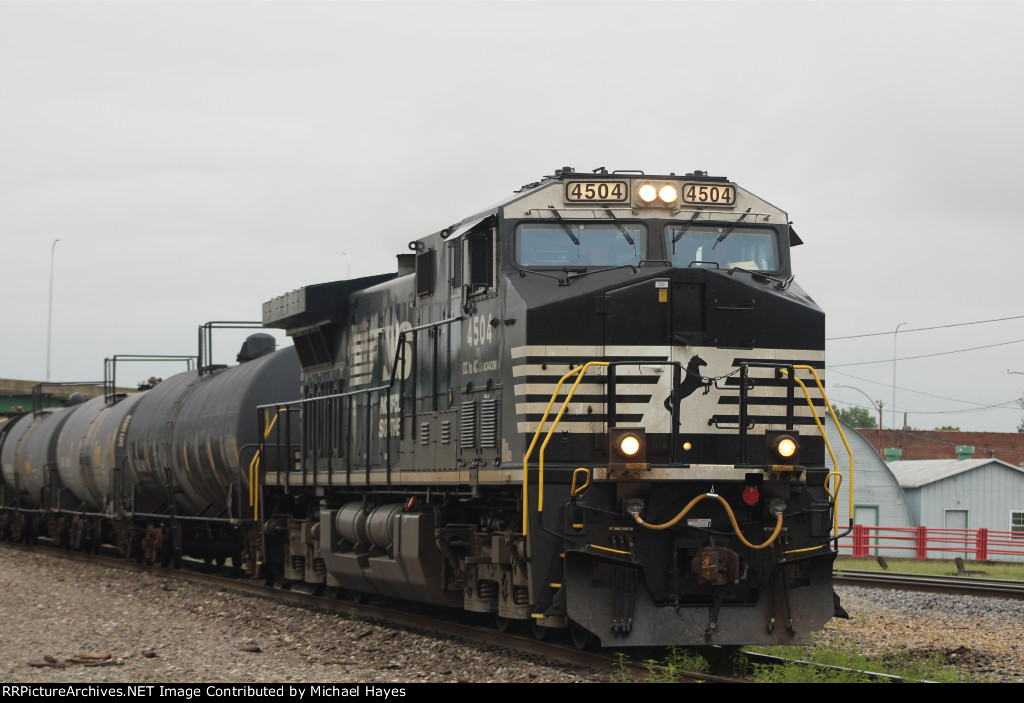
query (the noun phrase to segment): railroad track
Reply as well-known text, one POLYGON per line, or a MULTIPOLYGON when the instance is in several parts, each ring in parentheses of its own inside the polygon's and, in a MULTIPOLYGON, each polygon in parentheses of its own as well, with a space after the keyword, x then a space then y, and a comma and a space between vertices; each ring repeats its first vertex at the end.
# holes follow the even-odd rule
MULTIPOLYGON (((272 588, 259 581, 203 572, 204 566, 201 562, 185 564, 195 569, 173 569, 142 565, 108 556, 70 552, 41 544, 30 546, 6 544, 13 548, 48 552, 65 559, 69 558, 120 569, 154 572, 167 577, 293 604, 299 606, 366 620, 398 625, 408 629, 440 634, 470 642, 489 644, 514 652, 540 657, 572 667, 584 667, 605 673, 610 680, 667 681, 738 682, 734 677, 669 669, 652 662, 663 660, 665 652, 631 652, 628 659, 610 650, 597 652, 580 650, 565 642, 537 640, 526 630, 521 633, 500 632, 482 617, 472 619, 453 619, 450 610, 438 615, 421 606, 412 610, 374 599, 369 602, 315 594, 299 588, 272 588)), ((1023 584, 992 579, 957 577, 923 577, 914 575, 844 570, 836 573, 836 583, 854 585, 961 594, 988 595, 1024 598, 1023 584)), ((745 652, 749 664, 785 664, 788 660, 745 652)), ((875 673, 872 678, 898 679, 875 673)), ((811 667, 820 666, 809 662, 796 662, 811 667)))
POLYGON ((496 630, 490 617, 459 613, 454 618, 452 611, 434 612, 422 604, 391 603, 374 597, 344 597, 312 593, 297 585, 284 588, 269 586, 261 581, 210 572, 211 566, 185 559, 180 569, 138 563, 111 556, 63 550, 44 543, 29 545, 5 543, 5 547, 27 551, 40 551, 64 559, 70 559, 117 569, 158 574, 164 577, 273 600, 370 622, 378 622, 482 644, 488 644, 521 654, 539 657, 568 666, 589 668, 608 675, 610 680, 639 681, 664 681, 671 677, 672 682, 740 682, 736 678, 675 669, 671 671, 652 663, 661 653, 647 650, 627 657, 617 656, 614 650, 588 651, 552 638, 536 639, 526 627, 522 633, 496 630))
POLYGON ((936 576, 900 573, 848 570, 844 569, 834 571, 834 583, 838 585, 847 585, 874 588, 884 588, 959 595, 991 596, 1024 600, 1024 582, 961 576, 936 576))

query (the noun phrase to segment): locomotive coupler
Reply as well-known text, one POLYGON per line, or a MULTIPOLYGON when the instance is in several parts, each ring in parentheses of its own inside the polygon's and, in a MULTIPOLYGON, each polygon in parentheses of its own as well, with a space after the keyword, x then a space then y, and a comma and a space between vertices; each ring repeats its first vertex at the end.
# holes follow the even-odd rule
POLYGON ((691 571, 696 577, 698 583, 716 586, 725 586, 739 581, 739 556, 735 551, 715 546, 712 542, 711 546, 701 547, 691 562, 691 571))

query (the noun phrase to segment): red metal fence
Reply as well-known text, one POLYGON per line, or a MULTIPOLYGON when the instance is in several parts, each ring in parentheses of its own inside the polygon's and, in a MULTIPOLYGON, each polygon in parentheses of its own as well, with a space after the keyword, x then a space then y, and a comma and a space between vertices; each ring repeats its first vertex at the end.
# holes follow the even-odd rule
POLYGON ((939 528, 921 526, 901 528, 854 525, 852 533, 839 542, 840 549, 851 550, 853 556, 874 556, 883 552, 889 556, 912 558, 950 558, 958 556, 976 560, 998 560, 1008 557, 1024 558, 1024 533, 992 530, 985 528, 973 529, 939 528))

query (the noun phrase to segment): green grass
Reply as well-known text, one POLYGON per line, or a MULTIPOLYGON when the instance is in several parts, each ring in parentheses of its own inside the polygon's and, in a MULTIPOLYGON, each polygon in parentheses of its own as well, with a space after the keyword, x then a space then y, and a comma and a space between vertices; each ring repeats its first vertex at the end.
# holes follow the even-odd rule
POLYGON ((939 653, 933 652, 924 657, 917 657, 907 652, 881 659, 860 654, 852 644, 824 646, 812 645, 805 647, 752 647, 751 650, 784 658, 811 662, 841 669, 815 668, 800 664, 787 664, 779 666, 754 664, 752 668, 755 680, 763 683, 865 683, 874 681, 865 672, 882 673, 900 677, 908 681, 935 681, 947 683, 958 682, 962 680, 956 667, 947 663, 939 653))
MULTIPOLYGON (((711 668, 708 661, 701 652, 701 648, 690 648, 670 646, 664 660, 648 659, 641 661, 647 668, 646 678, 641 680, 648 683, 676 683, 682 681, 684 673, 708 673, 711 668)), ((614 683, 627 683, 638 682, 632 676, 628 666, 630 661, 629 656, 621 652, 615 652, 610 681, 614 683)))
MULTIPOLYGON (((948 575, 958 571, 953 559, 909 559, 884 557, 890 572, 932 575, 948 575)), ((1024 563, 970 561, 964 560, 965 569, 973 571, 985 571, 985 575, 977 574, 981 578, 991 578, 1024 581, 1024 563)), ((858 557, 840 556, 835 561, 834 568, 838 570, 883 571, 875 557, 858 557)))
POLYGON ((709 665, 707 659, 697 652, 689 649, 670 646, 668 656, 662 661, 649 660, 645 662, 649 665, 648 681, 652 683, 677 683, 684 672, 693 673, 704 673, 709 671, 709 665))
MULTIPOLYGON (((841 650, 837 648, 828 650, 808 651, 801 647, 772 647, 767 649, 766 653, 781 657, 837 666, 846 667, 848 670, 826 669, 819 669, 796 663, 790 663, 782 665, 760 664, 753 664, 752 668, 754 680, 761 683, 868 683, 873 680, 861 672, 874 670, 868 659, 851 650, 841 650)), ((756 651, 760 648, 752 648, 756 651)))
POLYGON ((632 682, 632 677, 629 672, 627 664, 629 660, 628 656, 621 652, 615 652, 613 656, 615 659, 610 678, 611 683, 628 683, 632 682))
MULTIPOLYGON (((750 663, 743 652, 734 652, 728 660, 719 661, 717 673, 741 675, 760 683, 867 683, 879 681, 865 672, 881 673, 899 677, 907 681, 933 681, 951 683, 965 680, 955 666, 947 663, 940 653, 934 652, 923 655, 906 652, 878 657, 870 657, 860 654, 853 642, 829 645, 750 647, 749 651, 762 653, 778 657, 823 665, 819 668, 795 663, 780 665, 750 663)), ((650 683, 674 683, 682 680, 682 672, 699 673, 712 671, 712 667, 700 648, 671 647, 667 656, 661 660, 644 660, 648 672, 644 681, 650 683)), ((620 652, 615 654, 615 660, 609 680, 614 683, 636 682, 628 669, 629 657, 620 652)))

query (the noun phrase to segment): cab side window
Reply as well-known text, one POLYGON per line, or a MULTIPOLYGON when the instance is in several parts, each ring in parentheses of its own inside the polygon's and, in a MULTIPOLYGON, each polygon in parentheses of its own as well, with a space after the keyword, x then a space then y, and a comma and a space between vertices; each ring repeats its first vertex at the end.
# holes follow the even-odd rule
POLYGON ((496 253, 495 248, 495 228, 486 228, 468 233, 465 238, 466 256, 468 267, 466 283, 469 287, 469 295, 483 294, 495 288, 496 253))

